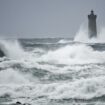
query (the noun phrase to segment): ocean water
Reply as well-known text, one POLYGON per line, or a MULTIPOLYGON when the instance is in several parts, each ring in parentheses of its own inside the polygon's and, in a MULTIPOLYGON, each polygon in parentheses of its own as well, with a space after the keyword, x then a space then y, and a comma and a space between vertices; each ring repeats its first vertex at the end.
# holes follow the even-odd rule
POLYGON ((77 41, 72 39, 52 38, 42 38, 44 39, 39 38, 39 39, 17 39, 0 40, 0 47, 5 54, 6 56, 0 58, 0 105, 11 105, 15 104, 18 101, 22 103, 22 104, 26 103, 32 105, 105 105, 105 43, 91 43, 89 42, 85 43, 77 41))

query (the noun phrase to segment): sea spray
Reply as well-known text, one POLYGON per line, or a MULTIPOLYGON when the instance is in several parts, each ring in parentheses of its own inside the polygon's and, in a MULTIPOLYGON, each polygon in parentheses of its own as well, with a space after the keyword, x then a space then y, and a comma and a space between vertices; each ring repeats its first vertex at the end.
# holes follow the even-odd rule
MULTIPOLYGON (((7 52, 7 58, 3 58, 0 62, 0 100, 1 98, 0 102, 2 102, 6 99, 7 104, 10 104, 8 100, 11 100, 9 101, 15 103, 18 101, 22 103, 29 103, 33 105, 39 105, 43 104, 44 105, 49 104, 56 105, 60 104, 65 105, 72 105, 72 102, 78 102, 82 105, 86 102, 88 103, 92 102, 96 103, 97 101, 100 102, 104 103, 105 87, 105 50, 104 51, 105 44, 99 44, 102 45, 102 49, 99 47, 97 51, 97 44, 92 44, 96 47, 93 47, 89 42, 88 44, 80 43, 73 41, 73 43, 67 43, 65 44, 61 42, 62 43, 43 44, 39 44, 35 44, 37 39, 34 40, 33 38, 33 42, 29 39, 28 39, 23 41, 27 44, 25 44, 21 43, 23 47, 22 50, 22 56, 20 56, 21 54, 17 57, 16 55, 15 58, 12 54, 12 51, 10 47, 4 47, 7 51, 10 50, 9 52, 11 55, 9 57, 7 52), (27 42, 32 42, 32 45, 28 46, 27 42), (46 47, 47 48, 45 50, 44 47, 46 47), (26 48, 29 50, 24 50, 26 48), (50 47, 50 49, 48 48, 47 47, 50 47), (56 47, 55 49, 53 48, 56 47)), ((8 45, 15 46, 15 41, 13 41, 13 43, 8 45)), ((43 39, 38 39, 41 43, 43 39)), ((14 52, 13 54, 19 54, 18 51, 16 53, 14 52)), ((59 41, 59 40, 61 39, 55 39, 59 41)), ((100 105, 102 104, 98 104, 96 105, 100 105)), ((5 43, 9 43, 9 40, 8 42, 5 43)), ((4 42, 3 45, 5 46, 4 42)))
POLYGON ((3 43, 6 47, 5 48, 7 51, 7 57, 11 58, 16 60, 6 61, 6 63, 1 63, 1 66, 5 67, 5 68, 10 66, 7 65, 16 65, 16 63, 20 65, 25 68, 34 68, 34 67, 38 69, 43 69, 52 72, 58 72, 57 70, 61 70, 59 72, 65 72, 65 71, 61 69, 65 69, 66 71, 66 67, 62 68, 63 67, 58 67, 55 65, 64 65, 68 66, 73 65, 81 65, 94 63, 105 63, 105 51, 102 51, 102 52, 94 50, 92 47, 84 44, 79 44, 77 43, 72 45, 68 45, 58 48, 55 50, 50 50, 46 51, 46 52, 41 49, 34 49, 34 51, 26 53, 21 47, 17 41, 15 42, 14 40, 14 43, 8 42, 3 41, 3 43), (40 56, 40 50, 41 52, 42 54, 40 56), (8 47, 10 45, 13 47, 8 47), (43 51, 45 53, 42 53, 43 51), (6 43, 6 45, 4 44, 6 43))
POLYGON ((99 32, 97 33, 97 37, 94 37, 90 39, 88 35, 88 30, 83 26, 81 26, 79 30, 76 34, 75 39, 74 37, 74 41, 86 43, 104 43, 105 41, 105 27, 100 28, 99 32))
POLYGON ((23 56, 25 53, 23 49, 18 40, 0 40, 0 46, 1 50, 5 53, 6 56, 10 58, 17 59, 23 57, 23 56))
POLYGON ((74 40, 75 41, 83 42, 87 42, 89 40, 88 33, 88 32, 84 26, 82 25, 79 30, 76 34, 74 40))
POLYGON ((41 57, 40 60, 44 62, 48 62, 54 64, 65 64, 69 65, 76 64, 83 64, 92 63, 105 62, 105 52, 103 51, 104 52, 95 51, 92 47, 82 44, 78 44, 72 45, 71 46, 67 45, 67 46, 60 48, 54 51, 50 51, 46 54, 41 57))

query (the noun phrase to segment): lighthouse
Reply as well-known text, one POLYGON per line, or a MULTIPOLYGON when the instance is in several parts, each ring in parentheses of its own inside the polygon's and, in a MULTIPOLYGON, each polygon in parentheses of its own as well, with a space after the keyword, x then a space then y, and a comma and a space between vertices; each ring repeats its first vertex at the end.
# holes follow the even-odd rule
POLYGON ((91 12, 88 16, 88 32, 89 38, 97 37, 97 30, 96 21, 97 15, 95 15, 93 10, 91 10, 91 12))

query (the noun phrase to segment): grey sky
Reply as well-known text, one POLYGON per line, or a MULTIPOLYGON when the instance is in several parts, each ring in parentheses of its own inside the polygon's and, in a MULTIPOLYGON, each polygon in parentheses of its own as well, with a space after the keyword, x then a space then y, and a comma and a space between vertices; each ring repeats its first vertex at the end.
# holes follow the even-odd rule
POLYGON ((98 21, 98 27, 102 25, 103 26, 105 26, 105 0, 0 0, 0 36, 3 37, 3 36, 10 37, 74 37, 79 28, 82 23, 87 23, 87 16, 92 8, 98 16, 97 23, 98 21))

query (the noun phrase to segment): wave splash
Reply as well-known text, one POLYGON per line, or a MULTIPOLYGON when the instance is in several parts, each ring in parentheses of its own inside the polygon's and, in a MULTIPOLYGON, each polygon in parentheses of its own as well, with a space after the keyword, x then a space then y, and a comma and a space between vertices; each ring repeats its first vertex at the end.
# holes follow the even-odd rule
POLYGON ((19 40, 0 40, 0 48, 4 53, 7 57, 15 59, 23 57, 25 54, 25 53, 22 47, 18 41, 19 40))
POLYGON ((12 58, 7 61, 2 62, 0 63, 0 67, 4 65, 4 70, 0 70, 0 88, 1 92, 0 93, 0 97, 5 96, 5 94, 9 94, 9 96, 16 99, 22 97, 30 97, 31 101, 34 99, 39 99, 44 98, 57 100, 70 99, 84 99, 88 100, 93 98, 100 97, 105 95, 105 85, 104 83, 105 79, 104 74, 105 76, 105 66, 103 65, 105 62, 105 51, 94 50, 91 46, 82 43, 78 43, 68 44, 64 46, 58 48, 54 50, 50 50, 44 51, 43 49, 39 48, 34 48, 34 50, 27 52, 22 48, 18 41, 14 40, 16 41, 0 41, 0 43, 3 47, 3 51, 5 52, 7 57, 12 58), (59 82, 58 83, 58 78, 53 81, 49 81, 51 80, 50 76, 55 76, 59 76, 59 78, 64 78, 59 82), (36 80, 36 76, 39 78, 41 77, 43 79, 43 83, 42 81, 38 81, 36 80), (69 75, 69 79, 64 79, 67 74, 69 75), (19 65, 16 68, 16 64, 17 64, 21 64, 21 66, 19 69, 19 65), (49 82, 44 81, 46 77, 47 79, 48 77, 49 82), (38 75, 42 75, 40 76, 38 77, 38 75))
POLYGON ((76 44, 74 45, 70 45, 72 46, 68 45, 66 46, 58 49, 54 51, 50 51, 46 54, 41 57, 40 60, 44 62, 44 61, 54 64, 65 64, 69 65, 76 64, 81 64, 96 63, 100 63, 105 62, 105 55, 104 57, 105 51, 101 52, 99 51, 95 51, 92 47, 82 44, 76 44))
POLYGON ((105 27, 102 27, 98 33, 97 37, 95 38, 91 38, 91 40, 88 36, 88 32, 86 28, 82 26, 81 26, 74 39, 74 41, 88 43, 105 43, 105 27))
POLYGON ((69 45, 66 45, 62 47, 58 48, 55 50, 51 50, 45 51, 41 49, 34 49, 34 51, 28 52, 24 51, 24 50, 21 46, 17 40, 13 41, 0 41, 0 43, 2 46, 2 48, 7 57, 11 58, 12 59, 21 59, 25 62, 26 61, 30 63, 30 64, 35 63, 35 64, 39 62, 41 62, 49 64, 62 64, 69 65, 82 64, 99 63, 104 63, 105 61, 105 51, 102 51, 94 50, 92 47, 85 44, 79 44, 77 43, 69 45), (41 55, 38 55, 40 51, 41 55), (43 52, 45 53, 42 53, 43 52))

